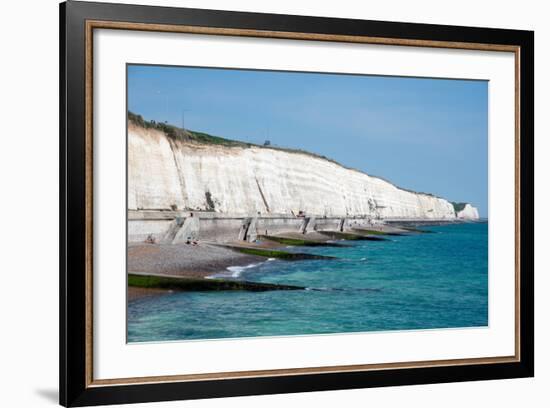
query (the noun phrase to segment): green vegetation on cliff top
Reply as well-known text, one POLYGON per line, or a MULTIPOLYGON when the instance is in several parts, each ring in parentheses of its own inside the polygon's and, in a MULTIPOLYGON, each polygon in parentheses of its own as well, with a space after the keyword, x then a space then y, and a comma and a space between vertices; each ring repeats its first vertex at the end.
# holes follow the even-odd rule
POLYGON ((174 140, 185 141, 194 141, 199 143, 229 146, 251 147, 253 144, 231 140, 216 136, 210 135, 205 133, 182 129, 166 123, 144 120, 142 116, 133 113, 129 111, 128 114, 128 120, 146 129, 155 129, 163 132, 170 138, 174 140))
MULTIPOLYGON (((146 129, 155 129, 164 132, 171 140, 190 141, 198 143, 218 145, 229 147, 237 147, 246 148, 255 147, 276 150, 293 153, 298 153, 326 160, 339 166, 366 174, 362 171, 347 167, 336 161, 328 157, 308 151, 300 149, 280 147, 271 145, 261 145, 223 138, 205 133, 186 129, 182 129, 176 126, 165 123, 145 120, 141 115, 128 111, 128 120, 146 129)), ((439 198, 439 197, 431 193, 419 192, 396 186, 399 189, 413 193, 439 198)), ((387 182, 395 186, 392 182, 380 176, 369 175, 370 177, 377 178, 387 182)), ((455 206, 455 213, 457 211, 455 206)))
POLYGON ((463 210, 467 204, 468 203, 460 202, 451 202, 451 203, 453 206, 455 213, 457 213, 463 210))
POLYGON ((128 111, 128 119, 137 125, 147 129, 155 129, 164 132, 167 136, 173 140, 186 141, 191 141, 199 143, 208 144, 220 145, 228 147, 238 147, 245 148, 256 147, 296 153, 300 153, 323 159, 342 166, 341 164, 325 156, 313 153, 305 150, 279 147, 270 145, 267 146, 233 140, 211 135, 206 133, 194 131, 187 129, 183 129, 166 123, 151 121, 147 121, 140 115, 128 111))

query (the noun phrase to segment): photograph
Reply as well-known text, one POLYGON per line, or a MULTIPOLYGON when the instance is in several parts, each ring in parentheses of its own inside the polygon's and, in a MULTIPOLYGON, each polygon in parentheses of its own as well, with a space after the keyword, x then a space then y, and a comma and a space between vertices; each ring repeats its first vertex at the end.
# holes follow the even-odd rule
POLYGON ((335 72, 302 72, 182 66, 126 64, 127 96, 126 172, 127 182, 127 343, 230 339, 273 336, 324 335, 384 331, 461 329, 488 326, 488 80, 383 76, 335 72))
MULTIPOLYGON (((314 9, 226 8, 69 1, 59 4, 58 81, 41 81, 59 88, 58 124, 58 190, 36 180, 36 159, 24 160, 31 179, 15 183, 25 190, 34 185, 35 199, 24 200, 30 215, 45 191, 59 193, 59 290, 34 284, 37 291, 58 294, 58 323, 39 320, 54 330, 58 353, 39 352, 58 361, 58 386, 59 404, 72 407, 210 399, 215 403, 273 400, 273 404, 304 398, 298 405, 330 405, 369 400, 376 405, 406 405, 415 400, 431 406, 447 405, 453 387, 457 406, 502 403, 516 405, 541 397, 528 385, 545 383, 535 371, 535 288, 534 228, 535 142, 534 24, 499 20, 504 13, 464 11, 455 21, 429 7, 402 16, 391 6, 386 15, 375 15, 371 6, 351 12, 334 3, 334 13, 323 14, 314 9)), ((56 154, 30 147, 27 138, 11 130, 25 146, 23 153, 51 158, 56 154)), ((18 262, 28 258, 29 245, 22 245, 18 262)), ((21 196, 14 194, 9 201, 21 206, 21 196)), ((48 239, 37 246, 49 254, 48 239)))

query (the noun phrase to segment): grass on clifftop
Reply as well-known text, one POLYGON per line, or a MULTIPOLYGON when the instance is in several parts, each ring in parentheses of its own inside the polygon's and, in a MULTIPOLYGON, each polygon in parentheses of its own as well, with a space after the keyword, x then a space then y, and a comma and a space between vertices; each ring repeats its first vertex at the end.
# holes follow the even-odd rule
POLYGON ((455 213, 457 214, 464 209, 467 204, 468 203, 460 202, 451 202, 451 203, 453 206, 455 213))
POLYGON ((271 145, 267 146, 233 140, 211 135, 206 133, 184 129, 165 123, 153 121, 147 121, 140 115, 128 111, 128 120, 146 129, 155 129, 165 133, 170 138, 174 140, 185 141, 193 141, 199 143, 218 145, 229 147, 239 147, 246 148, 255 147, 282 151, 294 153, 299 153, 326 160, 341 166, 338 162, 325 156, 313 153, 305 150, 280 147, 271 145))
POLYGON ((252 144, 223 138, 221 137, 210 135, 205 133, 188 130, 184 130, 175 126, 166 123, 144 120, 142 116, 129 111, 128 114, 128 120, 139 126, 140 126, 146 129, 156 129, 166 134, 170 138, 174 140, 185 141, 194 141, 199 143, 229 146, 251 147, 252 144))
MULTIPOLYGON (((225 146, 228 147, 236 147, 247 148, 254 147, 281 151, 291 153, 298 153, 325 160, 332 163, 350 170, 358 171, 360 173, 367 174, 363 171, 345 166, 337 161, 326 156, 301 149, 295 148, 289 148, 270 145, 261 145, 223 138, 205 133, 182 128, 166 123, 145 120, 141 115, 128 111, 128 120, 146 129, 155 129, 165 133, 171 140, 188 141, 193 141, 199 143, 225 146)), ((368 176, 382 180, 396 187, 401 190, 417 194, 438 198, 440 198, 432 193, 418 192, 397 186, 390 181, 380 176, 370 175, 368 176)))

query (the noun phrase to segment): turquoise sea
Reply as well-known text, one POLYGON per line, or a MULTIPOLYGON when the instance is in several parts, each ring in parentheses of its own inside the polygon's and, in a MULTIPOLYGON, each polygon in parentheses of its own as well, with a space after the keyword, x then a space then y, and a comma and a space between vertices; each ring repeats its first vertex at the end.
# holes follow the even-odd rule
POLYGON ((342 241, 347 247, 294 247, 286 250, 335 256, 340 259, 289 262, 272 260, 246 268, 232 268, 226 273, 229 278, 305 286, 311 290, 301 291, 242 292, 238 291, 214 292, 176 292, 129 302, 128 308, 128 342, 231 338, 255 336, 277 336, 397 330, 473 327, 488 326, 488 231, 486 222, 437 226, 421 227, 434 233, 389 236, 387 241, 342 241))

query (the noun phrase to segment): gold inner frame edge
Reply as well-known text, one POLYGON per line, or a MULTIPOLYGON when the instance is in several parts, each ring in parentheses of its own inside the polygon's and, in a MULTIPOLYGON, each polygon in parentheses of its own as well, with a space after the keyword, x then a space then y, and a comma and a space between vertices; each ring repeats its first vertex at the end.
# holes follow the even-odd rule
POLYGON ((85 106, 85 169, 85 195, 86 199, 85 210, 85 281, 86 307, 85 384, 87 388, 104 386, 233 379, 273 376, 288 376, 304 374, 312 374, 417 368, 482 364, 511 363, 520 361, 520 275, 520 117, 520 46, 512 45, 388 38, 384 37, 358 36, 260 30, 157 24, 96 20, 87 20, 85 27, 85 106), (515 354, 511 356, 386 363, 262 370, 140 377, 133 377, 109 379, 93 379, 93 372, 93 33, 93 29, 113 29, 137 31, 181 33, 226 36, 284 39, 401 46, 457 49, 502 52, 514 52, 515 61, 515 258, 515 354))

